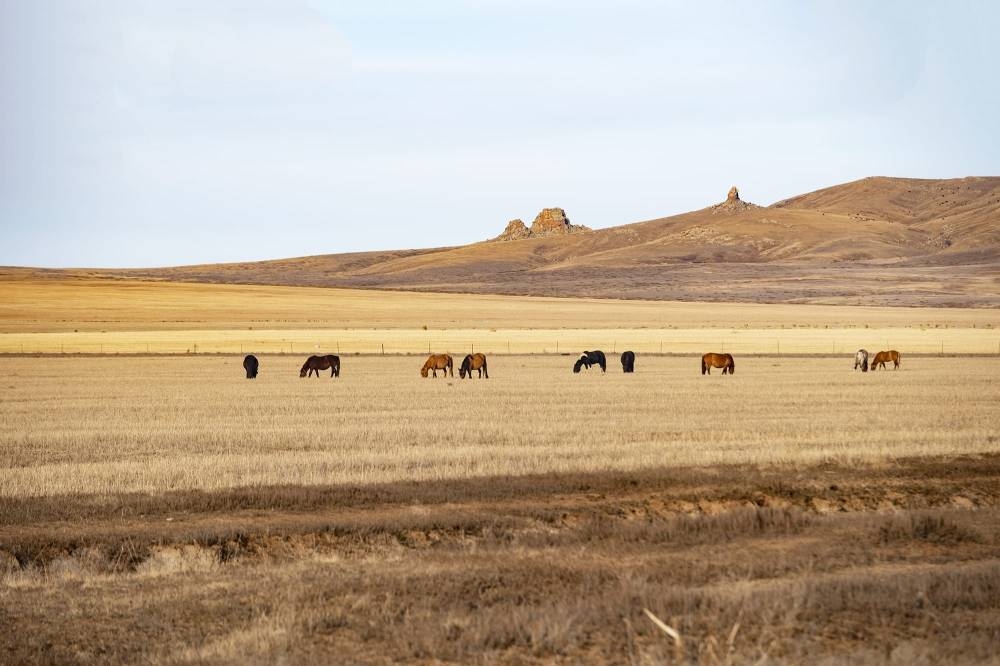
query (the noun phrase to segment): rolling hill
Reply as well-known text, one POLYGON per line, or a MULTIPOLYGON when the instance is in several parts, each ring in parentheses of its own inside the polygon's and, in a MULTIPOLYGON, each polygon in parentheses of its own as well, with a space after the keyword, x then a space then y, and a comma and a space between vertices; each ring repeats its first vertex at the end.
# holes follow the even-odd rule
POLYGON ((872 177, 793 197, 765 207, 742 202, 733 189, 727 201, 688 213, 598 230, 431 249, 324 255, 259 262, 174 267, 161 269, 72 272, 91 276, 203 282, 352 287, 454 292, 683 300, 838 303, 882 305, 1000 306, 1000 176, 937 180, 872 177))

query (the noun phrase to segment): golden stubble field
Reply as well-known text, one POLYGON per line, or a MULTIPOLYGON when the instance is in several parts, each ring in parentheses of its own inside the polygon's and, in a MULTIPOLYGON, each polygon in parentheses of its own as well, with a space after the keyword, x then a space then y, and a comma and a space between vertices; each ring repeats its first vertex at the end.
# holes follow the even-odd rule
POLYGON ((735 376, 701 376, 698 358, 638 356, 636 374, 624 375, 616 358, 611 358, 607 375, 596 368, 572 375, 572 356, 491 356, 490 379, 420 378, 421 357, 343 357, 341 377, 299 378, 300 357, 262 356, 259 379, 245 380, 240 357, 0 358, 4 398, 0 403, 0 495, 15 497, 82 493, 106 494, 271 485, 361 484, 563 472, 597 472, 716 465, 809 465, 819 463, 877 463, 905 457, 980 453, 1000 451, 1000 359, 904 357, 899 371, 854 372, 852 358, 738 358, 735 376))
POLYGON ((625 376, 614 358, 607 372, 571 373, 572 356, 492 357, 489 379, 419 378, 420 357, 343 357, 342 377, 298 378, 299 358, 263 355, 259 379, 245 380, 239 357, 9 357, 0 359, 0 660, 12 663, 630 663, 990 663, 1000 628, 1000 386, 997 359, 905 358, 900 371, 853 372, 851 358, 738 358, 735 376, 700 376, 699 358, 638 356, 636 374, 625 376), (646 608, 679 633, 673 640, 650 622, 646 608))

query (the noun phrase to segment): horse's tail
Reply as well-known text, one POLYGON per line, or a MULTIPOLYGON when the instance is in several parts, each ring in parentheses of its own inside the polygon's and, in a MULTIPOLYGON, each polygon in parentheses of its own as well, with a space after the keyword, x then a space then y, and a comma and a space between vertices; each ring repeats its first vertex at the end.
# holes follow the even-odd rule
MULTIPOLYGON (((488 372, 487 361, 485 355, 483 357, 482 368, 484 376, 488 379, 488 372)), ((470 378, 471 376, 471 369, 470 371, 470 378)))
POLYGON ((451 376, 453 377, 454 376, 453 369, 453 360, 450 354, 447 358, 447 364, 446 364, 451 376))
POLYGON ((705 358, 703 355, 701 362, 701 371, 702 375, 705 375, 707 371, 707 367, 705 358))
POLYGON ((734 374, 735 370, 735 363, 734 359, 730 354, 729 359, 729 372, 731 375, 734 374))

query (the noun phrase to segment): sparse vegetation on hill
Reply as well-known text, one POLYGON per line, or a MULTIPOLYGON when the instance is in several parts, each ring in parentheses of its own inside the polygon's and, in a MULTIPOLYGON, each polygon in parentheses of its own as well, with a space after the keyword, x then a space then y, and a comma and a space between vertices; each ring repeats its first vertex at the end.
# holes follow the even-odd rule
POLYGON ((447 292, 618 298, 786 303, 838 303, 899 306, 1000 306, 1000 178, 933 180, 870 178, 789 199, 765 208, 743 202, 736 193, 722 204, 675 216, 576 234, 560 209, 545 210, 530 228, 512 222, 502 238, 522 238, 521 242, 485 242, 460 247, 318 256, 260 262, 117 271, 72 271, 61 275, 226 283, 381 288, 447 292))

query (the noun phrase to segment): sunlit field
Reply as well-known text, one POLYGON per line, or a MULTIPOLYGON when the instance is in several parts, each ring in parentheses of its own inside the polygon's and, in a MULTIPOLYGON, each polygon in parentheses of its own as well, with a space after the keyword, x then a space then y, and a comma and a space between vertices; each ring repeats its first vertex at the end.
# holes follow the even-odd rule
POLYGON ((744 354, 851 354, 858 348, 897 349, 906 354, 1000 354, 1000 330, 993 311, 982 309, 905 308, 638 301, 392 292, 310 288, 161 283, 73 279, 42 281, 0 279, 0 353, 130 354, 267 353, 409 354, 445 351, 455 354, 476 351, 494 354, 554 354, 597 348, 617 352, 700 354, 709 350, 744 354))
POLYGON ((639 356, 635 375, 624 375, 615 357, 604 375, 596 368, 573 375, 573 357, 491 357, 490 379, 420 378, 421 357, 343 357, 341 377, 298 378, 299 358, 264 355, 258 380, 245 380, 239 357, 171 358, 7 358, 0 360, 5 395, 0 405, 0 493, 7 496, 205 489, 281 484, 356 484, 557 472, 594 472, 652 467, 734 464, 795 465, 829 461, 841 463, 1000 450, 1000 359, 906 358, 898 371, 854 372, 852 358, 737 358, 737 374, 701 376, 698 358, 639 356))

